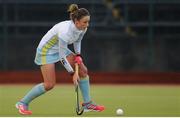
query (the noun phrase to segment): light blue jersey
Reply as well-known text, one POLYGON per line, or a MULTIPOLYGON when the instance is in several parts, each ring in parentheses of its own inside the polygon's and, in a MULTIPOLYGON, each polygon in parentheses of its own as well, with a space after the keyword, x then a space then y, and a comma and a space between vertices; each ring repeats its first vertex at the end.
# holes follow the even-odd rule
POLYGON ((82 53, 81 52, 81 41, 87 29, 85 30, 81 30, 77 29, 75 25, 72 20, 67 20, 69 21, 64 21, 59 23, 54 26, 44 35, 37 48, 35 62, 37 65, 41 65, 53 63, 60 61, 61 61, 64 66, 68 72, 74 72, 74 71, 70 65, 66 58, 66 56, 74 52, 68 49, 68 45, 73 44, 75 53, 78 54, 82 53))

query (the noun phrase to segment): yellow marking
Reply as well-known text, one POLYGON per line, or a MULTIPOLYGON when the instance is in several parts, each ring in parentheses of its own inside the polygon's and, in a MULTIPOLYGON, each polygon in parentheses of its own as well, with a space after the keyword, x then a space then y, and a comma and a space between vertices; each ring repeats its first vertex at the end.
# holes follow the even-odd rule
POLYGON ((53 36, 42 48, 42 57, 41 58, 42 64, 46 64, 46 55, 49 49, 53 47, 58 41, 58 39, 57 35, 53 36))

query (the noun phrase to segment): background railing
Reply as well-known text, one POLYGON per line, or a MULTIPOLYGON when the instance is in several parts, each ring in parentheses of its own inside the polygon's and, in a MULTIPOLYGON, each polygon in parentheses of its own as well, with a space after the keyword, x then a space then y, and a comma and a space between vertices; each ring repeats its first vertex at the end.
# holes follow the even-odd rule
MULTIPOLYGON (((8 0, 0 0, 0 48, 1 46, 0 55, 0 70, 33 70, 38 68, 33 62, 35 55, 36 48, 43 35, 55 24, 61 21, 69 19, 69 15, 66 11, 69 4, 76 3, 81 7, 87 8, 91 14, 91 22, 87 33, 84 38, 82 48, 82 54, 86 64, 90 70, 97 71, 179 71, 180 69, 180 25, 180 0, 103 0, 93 0, 89 1, 79 0, 8 0)), ((56 67, 61 70, 62 66, 56 67)))

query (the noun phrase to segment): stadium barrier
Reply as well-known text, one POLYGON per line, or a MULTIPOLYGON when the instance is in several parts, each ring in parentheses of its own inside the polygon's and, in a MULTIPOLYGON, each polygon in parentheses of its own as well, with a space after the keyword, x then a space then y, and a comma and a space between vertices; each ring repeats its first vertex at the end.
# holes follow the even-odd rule
MULTIPOLYGON (((168 73, 162 72, 89 72, 90 78, 91 83, 104 84, 180 84, 180 73, 172 72, 166 72, 168 73)), ((28 83, 38 83, 43 81, 42 76, 40 71, 1 71, 0 74, 0 84, 14 84, 23 83, 21 84, 28 83)), ((57 83, 72 83, 72 81, 71 77, 67 72, 63 71, 57 71, 56 73, 57 83)))

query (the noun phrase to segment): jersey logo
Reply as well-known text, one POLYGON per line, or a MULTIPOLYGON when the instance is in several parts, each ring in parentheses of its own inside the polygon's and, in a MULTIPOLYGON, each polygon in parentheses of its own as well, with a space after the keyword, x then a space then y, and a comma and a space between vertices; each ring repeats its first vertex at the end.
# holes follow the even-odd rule
POLYGON ((61 61, 61 62, 63 65, 67 64, 67 63, 63 57, 61 61))

